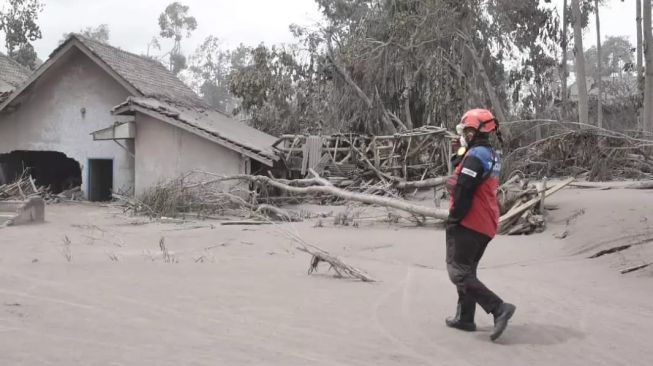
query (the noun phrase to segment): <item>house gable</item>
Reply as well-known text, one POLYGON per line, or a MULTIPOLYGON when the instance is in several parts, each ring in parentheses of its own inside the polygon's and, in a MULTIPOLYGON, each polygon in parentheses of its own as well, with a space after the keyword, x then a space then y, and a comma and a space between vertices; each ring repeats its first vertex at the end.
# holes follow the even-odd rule
POLYGON ((56 66, 66 61, 73 51, 76 50, 82 53, 108 74, 132 95, 142 95, 139 91, 128 83, 125 79, 113 71, 101 60, 90 52, 75 38, 71 38, 54 52, 49 59, 30 76, 28 80, 15 90, 5 101, 0 104, 0 112, 4 111, 8 106, 20 101, 24 93, 32 89, 37 82, 47 74, 56 66))

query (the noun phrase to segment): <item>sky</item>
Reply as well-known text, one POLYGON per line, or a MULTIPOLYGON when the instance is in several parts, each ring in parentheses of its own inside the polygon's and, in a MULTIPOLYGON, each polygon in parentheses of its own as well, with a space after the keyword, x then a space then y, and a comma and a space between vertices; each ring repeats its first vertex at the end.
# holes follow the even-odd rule
MULTIPOLYGON (((310 25, 320 20, 320 13, 314 0, 180 0, 184 4, 190 6, 190 14, 197 18, 198 28, 191 37, 181 44, 185 52, 190 53, 209 35, 217 36, 222 42, 225 48, 233 48, 241 43, 254 46, 262 42, 268 45, 293 42, 293 38, 289 30, 289 24, 310 25)), ((44 37, 34 43, 38 56, 44 60, 56 48, 64 33, 77 31, 85 27, 108 23, 111 32, 110 43, 121 48, 138 54, 146 53, 148 44, 154 35, 159 35, 158 16, 172 0, 43 0, 45 7, 38 20, 44 37)), ((602 38, 612 35, 624 35, 635 43, 635 0, 607 0, 607 4, 600 9, 602 38)), ((584 34, 584 47, 588 48, 596 44, 596 35, 593 17, 592 22, 584 34)), ((563 0, 552 0, 561 13, 563 0)), ((163 48, 171 48, 170 44, 163 43, 163 48)))
MULTIPOLYGON (((287 43, 293 40, 288 28, 290 24, 310 25, 321 19, 317 4, 312 0, 179 0, 190 7, 190 14, 198 20, 198 27, 191 38, 182 41, 182 47, 185 53, 193 52, 209 34, 216 36, 223 42, 225 48, 233 48, 242 43, 249 45, 287 43)), ((83 28, 108 23, 110 30, 110 43, 121 48, 139 54, 146 53, 149 41, 159 33, 158 17, 173 0, 41 0, 46 5, 39 17, 38 23, 42 30, 43 38, 33 43, 38 55, 44 61, 59 43, 64 33, 78 31, 83 28)), ((172 48, 171 43, 162 43, 163 48, 172 48)))
MULTIPOLYGON (((636 42, 636 4, 635 0, 607 0, 604 5, 599 8, 601 35, 602 40, 609 36, 626 36, 634 46, 636 42)), ((590 47, 596 45, 596 33, 595 18, 592 13, 591 22, 584 32, 583 45, 585 49, 590 47)), ((562 14, 563 0, 553 0, 560 15, 562 14)), ((516 2, 522 0, 512 0, 516 2)))

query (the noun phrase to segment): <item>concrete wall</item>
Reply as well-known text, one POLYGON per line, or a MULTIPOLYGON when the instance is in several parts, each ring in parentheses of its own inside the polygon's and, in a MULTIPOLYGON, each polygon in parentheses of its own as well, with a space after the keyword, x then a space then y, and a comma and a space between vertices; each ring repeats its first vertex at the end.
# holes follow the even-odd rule
POLYGON ((18 150, 59 151, 76 160, 82 166, 82 189, 88 193, 88 160, 94 158, 113 159, 113 189, 122 191, 133 189, 134 184, 133 157, 113 141, 93 141, 91 132, 107 127, 117 119, 109 113, 112 107, 123 102, 130 95, 126 90, 98 66, 74 47, 65 55, 27 91, 17 109, 11 113, 3 112, 0 116, 0 154, 18 150))
POLYGON ((135 181, 136 195, 141 194, 148 188, 158 183, 176 178, 191 170, 198 170, 227 175, 245 173, 249 163, 248 159, 238 153, 191 133, 143 114, 136 114, 136 131, 135 148, 136 152, 135 167, 136 174, 135 181))

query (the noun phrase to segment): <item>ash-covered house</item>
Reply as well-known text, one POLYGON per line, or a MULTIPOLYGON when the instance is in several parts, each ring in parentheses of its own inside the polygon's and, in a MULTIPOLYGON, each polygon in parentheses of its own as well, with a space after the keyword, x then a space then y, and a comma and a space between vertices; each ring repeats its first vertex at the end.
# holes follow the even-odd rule
POLYGON ((37 184, 50 186, 55 193, 79 184, 89 200, 108 200, 112 191, 138 195, 154 184, 171 179, 191 170, 202 170, 222 174, 247 174, 272 166, 278 158, 272 146, 276 138, 246 125, 210 108, 190 89, 158 62, 74 34, 55 50, 46 62, 0 102, 0 167, 6 180, 22 171, 23 167, 29 166, 37 184))
MULTIPOLYGON (((0 53, 0 103, 4 102, 16 88, 22 84, 29 78, 31 71, 16 62, 4 54, 0 53)), ((8 178, 5 175, 5 165, 0 159, 0 185, 8 178)))

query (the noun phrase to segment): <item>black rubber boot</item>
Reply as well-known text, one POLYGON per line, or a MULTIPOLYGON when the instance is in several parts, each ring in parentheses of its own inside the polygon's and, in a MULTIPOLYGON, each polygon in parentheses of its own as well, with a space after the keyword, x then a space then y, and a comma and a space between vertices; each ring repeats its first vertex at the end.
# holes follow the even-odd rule
POLYGON ((460 302, 461 306, 460 320, 465 323, 474 323, 475 318, 476 302, 472 300, 466 299, 460 302))
MULTIPOLYGON (((469 306, 464 307, 459 303, 457 307, 456 315, 454 317, 450 317, 445 320, 446 326, 450 327, 465 331, 476 331, 476 326, 474 322, 474 315, 472 311, 470 319, 469 306)), ((475 302, 474 305, 474 311, 475 309, 475 302)))
POLYGON ((499 338, 506 328, 509 320, 513 315, 516 309, 516 306, 512 304, 503 302, 494 312, 494 329, 490 337, 491 340, 494 341, 499 338))

